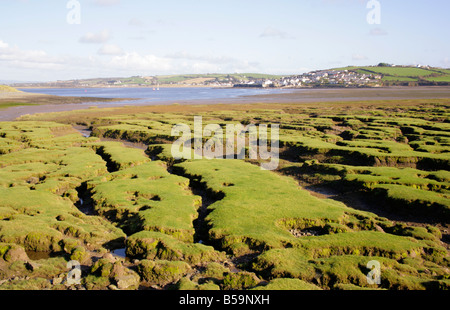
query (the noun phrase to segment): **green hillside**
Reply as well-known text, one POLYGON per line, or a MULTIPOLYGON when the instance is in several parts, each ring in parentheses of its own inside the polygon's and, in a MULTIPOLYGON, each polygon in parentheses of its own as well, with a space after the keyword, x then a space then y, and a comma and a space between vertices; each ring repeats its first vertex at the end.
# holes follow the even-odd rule
POLYGON ((20 91, 12 87, 4 85, 0 85, 0 93, 5 93, 16 92, 20 92, 20 91))
POLYGON ((446 69, 430 67, 397 66, 392 66, 385 64, 380 64, 377 66, 353 66, 331 69, 334 70, 347 70, 356 72, 362 74, 371 74, 382 75, 382 80, 385 85, 446 85, 450 84, 450 69, 446 69))
POLYGON ((154 77, 162 84, 169 83, 182 83, 190 80, 197 79, 208 79, 223 80, 230 79, 236 81, 247 81, 251 79, 278 79, 284 77, 280 75, 275 75, 256 73, 242 73, 240 74, 236 73, 234 74, 197 74, 175 75, 170 75, 158 76, 154 77))
POLYGON ((281 79, 283 75, 275 75, 260 73, 243 73, 225 74, 208 73, 204 74, 182 74, 168 75, 146 76, 117 77, 84 79, 42 83, 26 83, 19 85, 22 87, 63 87, 69 88, 86 87, 102 87, 115 85, 118 86, 147 86, 147 87, 160 85, 201 86, 207 86, 216 83, 243 83, 261 79, 270 79, 274 80, 281 79))

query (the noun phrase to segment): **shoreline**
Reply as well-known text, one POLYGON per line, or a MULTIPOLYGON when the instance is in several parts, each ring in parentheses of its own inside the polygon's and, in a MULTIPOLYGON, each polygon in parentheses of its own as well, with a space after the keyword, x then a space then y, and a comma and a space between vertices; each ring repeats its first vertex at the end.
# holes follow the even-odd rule
POLYGON ((441 85, 443 86, 435 85, 413 86, 349 86, 341 87, 343 86, 315 86, 293 87, 241 87, 218 85, 209 85, 169 84, 162 84, 160 85, 143 86, 135 85, 126 86, 112 85, 101 85, 80 87, 54 86, 10 86, 19 89, 82 89, 94 89, 103 88, 122 89, 145 88, 150 88, 148 89, 157 88, 204 88, 227 89, 236 89, 234 88, 244 89, 252 88, 263 89, 296 90, 307 90, 311 89, 324 90, 343 90, 347 89, 351 90, 366 89, 405 89, 428 88, 433 88, 437 89, 442 88, 450 88, 450 85, 441 85))
POLYGON ((402 87, 350 89, 302 89, 297 91, 292 89, 288 92, 279 94, 249 95, 236 98, 214 99, 151 101, 150 100, 142 102, 142 99, 107 98, 65 97, 27 93, 23 92, 15 93, 18 99, 6 99, 0 93, 0 108, 2 102, 20 102, 20 95, 24 96, 23 101, 32 105, 17 106, 4 109, 0 109, 0 121, 12 121, 23 115, 90 109, 91 108, 119 108, 129 106, 143 107, 148 106, 192 105, 255 104, 301 104, 324 103, 335 103, 344 102, 348 103, 365 102, 377 102, 395 100, 434 99, 450 99, 450 87, 423 87, 402 87), (139 100, 140 102, 132 103, 139 100))
POLYGON ((16 103, 37 105, 44 104, 66 104, 73 103, 96 102, 115 102, 119 101, 130 100, 129 98, 109 98, 91 97, 59 96, 45 94, 33 93, 19 91, 15 92, 0 93, 0 109, 2 103, 16 103))
POLYGON ((176 84, 163 84, 159 85, 144 86, 134 85, 127 86, 113 85, 103 85, 87 86, 83 87, 79 86, 75 87, 61 86, 50 86, 52 85, 46 86, 11 86, 17 89, 58 89, 95 89, 102 88, 121 89, 146 88, 150 89, 155 88, 209 88, 215 88, 219 89, 222 88, 226 89, 230 89, 234 88, 233 86, 213 85, 192 85, 184 84, 180 85, 176 84))

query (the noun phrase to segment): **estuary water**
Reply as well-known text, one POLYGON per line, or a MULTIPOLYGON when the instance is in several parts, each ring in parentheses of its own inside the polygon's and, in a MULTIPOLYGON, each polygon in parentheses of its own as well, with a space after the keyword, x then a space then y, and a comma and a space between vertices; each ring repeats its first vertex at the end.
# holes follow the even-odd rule
POLYGON ((10 121, 26 114, 30 114, 77 110, 93 107, 117 107, 127 105, 168 105, 177 103, 181 105, 186 104, 234 104, 257 103, 277 103, 296 104, 322 102, 350 101, 354 102, 376 100, 380 102, 385 100, 426 99, 450 98, 450 86, 421 87, 346 88, 318 89, 313 88, 307 89, 247 88, 162 88, 158 89, 148 88, 129 88, 125 87, 115 88, 47 88, 19 89, 26 92, 71 97, 87 97, 85 103, 63 104, 57 104, 11 107, 0 112, 0 121, 10 121), (92 102, 90 98, 115 98, 119 101, 92 102))
POLYGON ((131 100, 116 102, 122 104, 126 103, 141 104, 152 104, 166 102, 180 102, 196 100, 205 101, 225 101, 250 96, 284 94, 290 92, 290 90, 267 88, 175 88, 142 88, 112 87, 110 88, 57 88, 19 89, 26 92, 43 94, 60 96, 81 97, 114 98, 126 98, 131 100))

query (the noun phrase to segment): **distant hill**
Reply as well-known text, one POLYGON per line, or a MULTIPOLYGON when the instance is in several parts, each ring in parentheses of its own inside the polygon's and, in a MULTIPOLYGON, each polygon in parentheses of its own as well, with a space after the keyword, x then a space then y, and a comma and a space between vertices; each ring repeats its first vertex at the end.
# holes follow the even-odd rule
POLYGON ((190 83, 203 82, 198 80, 220 81, 224 82, 229 81, 233 81, 246 82, 257 79, 278 79, 284 76, 279 75, 275 75, 256 73, 244 73, 240 74, 234 73, 236 74, 196 74, 178 75, 156 76, 153 78, 162 84, 179 83, 189 84, 190 83))
POLYGON ((382 76, 381 80, 384 85, 407 85, 411 86, 438 85, 450 85, 450 69, 445 69, 426 66, 398 66, 386 64, 380 64, 377 66, 353 66, 330 69, 333 70, 340 71, 345 70, 352 71, 361 74, 376 74, 382 76))
POLYGON ((284 76, 256 73, 237 73, 233 74, 192 74, 172 75, 150 76, 117 77, 103 78, 72 80, 42 83, 22 83, 12 84, 16 87, 66 87, 70 88, 85 87, 106 87, 110 86, 147 87, 165 86, 184 87, 197 86, 212 87, 231 86, 238 83, 245 83, 257 80, 274 79, 279 79, 284 76))
POLYGON ((84 79, 37 83, 23 83, 11 84, 15 87, 74 88, 107 87, 223 87, 232 87, 236 85, 264 86, 269 85, 273 87, 356 87, 360 86, 367 87, 390 86, 398 85, 405 86, 450 85, 450 69, 446 69, 426 66, 399 66, 382 63, 376 66, 352 66, 314 71, 300 75, 275 75, 259 73, 207 74, 190 74, 147 76, 117 77, 84 79), (333 82, 328 75, 329 71, 348 71, 338 73, 342 75, 340 83, 336 78, 333 82), (320 78, 322 72, 327 75, 320 78))

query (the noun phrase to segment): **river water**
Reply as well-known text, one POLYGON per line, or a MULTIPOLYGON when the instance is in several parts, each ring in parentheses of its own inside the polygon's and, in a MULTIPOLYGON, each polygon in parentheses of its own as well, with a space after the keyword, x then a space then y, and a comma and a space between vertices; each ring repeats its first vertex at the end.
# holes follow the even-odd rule
MULTIPOLYGON (((52 88, 30 89, 19 89, 26 92, 60 96, 81 97, 112 98, 120 98, 133 99, 128 101, 118 101, 117 104, 124 104, 128 103, 139 104, 152 104, 164 102, 189 101, 196 100, 219 100, 236 99, 241 97, 263 95, 274 95, 292 92, 292 90, 268 88, 203 88, 199 87, 191 88, 159 88, 142 88, 114 87, 109 88, 52 88)), ((111 102, 106 103, 111 104, 111 102)))
POLYGON ((28 114, 68 111, 83 109, 87 109, 93 106, 100 107, 117 107, 127 105, 163 105, 177 103, 181 105, 188 104, 210 104, 277 103, 299 104, 304 103, 345 101, 344 102, 374 100, 380 101, 389 100, 444 98, 450 98, 450 87, 402 87, 368 88, 359 89, 353 88, 313 89, 288 89, 266 88, 175 88, 135 88, 121 87, 99 88, 53 88, 31 89, 20 89, 26 92, 71 97, 118 98, 118 101, 98 102, 91 102, 86 98, 86 102, 81 104, 56 104, 13 107, 0 111, 0 121, 11 121, 23 115, 28 114))

